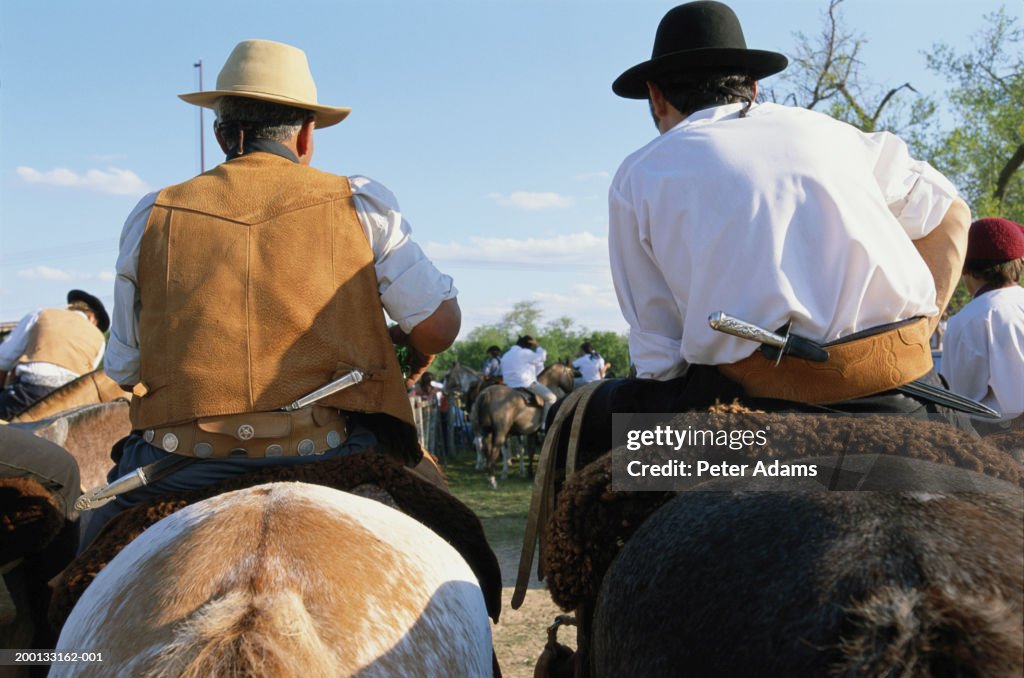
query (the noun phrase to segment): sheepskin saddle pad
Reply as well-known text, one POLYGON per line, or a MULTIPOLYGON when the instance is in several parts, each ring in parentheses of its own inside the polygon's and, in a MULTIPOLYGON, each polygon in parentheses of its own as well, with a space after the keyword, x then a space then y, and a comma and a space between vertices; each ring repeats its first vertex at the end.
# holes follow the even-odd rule
MULTIPOLYGON (((760 429, 769 420, 774 440, 785 441, 784 453, 769 447, 751 447, 723 455, 728 464, 754 464, 756 459, 793 459, 847 455, 890 455, 964 468, 1024 488, 1024 467, 1010 455, 989 443, 946 424, 890 416, 823 418, 813 415, 753 412, 737 406, 720 406, 712 409, 707 420, 709 428, 736 430, 760 429)), ((675 491, 612 491, 613 450, 579 470, 563 487, 556 500, 554 510, 541 535, 541 568, 554 602, 567 611, 595 600, 605 573, 618 552, 645 520, 679 492, 675 491)), ((684 448, 676 457, 691 464, 697 459, 684 448)))
POLYGON ((52 493, 35 480, 27 477, 0 477, 0 565, 40 551, 54 539, 63 527, 64 517, 52 493))

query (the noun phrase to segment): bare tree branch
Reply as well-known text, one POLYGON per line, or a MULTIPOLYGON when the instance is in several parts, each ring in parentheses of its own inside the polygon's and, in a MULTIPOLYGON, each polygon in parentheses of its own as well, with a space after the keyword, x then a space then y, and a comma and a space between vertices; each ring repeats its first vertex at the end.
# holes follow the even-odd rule
POLYGON ((883 109, 886 105, 896 93, 903 89, 908 89, 917 94, 917 90, 908 82, 896 88, 890 89, 879 103, 871 119, 873 129, 877 124, 883 109))
POLYGON ((1021 144, 1003 167, 999 174, 993 195, 998 201, 1002 202, 1007 187, 1013 175, 1024 163, 1024 144, 1021 144))

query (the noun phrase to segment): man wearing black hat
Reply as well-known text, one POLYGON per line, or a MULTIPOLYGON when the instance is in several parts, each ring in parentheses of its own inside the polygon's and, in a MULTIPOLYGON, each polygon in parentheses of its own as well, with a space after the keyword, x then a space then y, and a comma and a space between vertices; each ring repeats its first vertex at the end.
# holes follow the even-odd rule
POLYGON ((0 371, 13 371, 13 382, 0 393, 0 419, 8 419, 80 375, 95 370, 102 359, 105 343, 104 333, 109 328, 109 317, 100 299, 78 289, 68 292, 66 308, 47 308, 25 316, 18 324, 0 347, 0 371))
MULTIPOLYGON (((630 353, 639 376, 667 380, 684 375, 688 404, 696 407, 735 395, 829 405, 879 394, 916 379, 936 381, 927 340, 957 282, 965 249, 969 210, 951 183, 929 165, 911 158, 904 142, 890 133, 867 134, 825 115, 805 109, 755 102, 758 80, 785 69, 787 57, 773 52, 747 49, 739 21, 729 6, 701 0, 668 11, 658 28, 652 58, 624 72, 613 84, 614 93, 626 98, 647 99, 660 136, 626 158, 611 185, 609 242, 612 272, 620 306, 630 326, 630 353), (829 362, 818 363, 788 354, 777 363, 758 352, 759 343, 714 331, 708 317, 719 310, 773 331, 782 328, 829 347, 829 362)), ((921 403, 896 394, 881 409, 921 409, 921 403)))

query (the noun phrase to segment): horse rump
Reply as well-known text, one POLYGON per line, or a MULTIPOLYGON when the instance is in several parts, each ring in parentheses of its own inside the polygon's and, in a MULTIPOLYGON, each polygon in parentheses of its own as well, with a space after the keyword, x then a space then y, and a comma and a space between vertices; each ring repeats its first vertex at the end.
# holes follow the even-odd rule
POLYGON ((691 676, 734 675, 785 676, 799 675, 1020 676, 1024 667, 1021 618, 1024 611, 1024 534, 1020 517, 1024 504, 1020 488, 964 470, 934 464, 937 474, 947 474, 953 487, 962 473, 977 477, 979 483, 998 483, 1000 492, 747 492, 740 479, 731 492, 694 490, 680 494, 652 515, 625 545, 604 577, 593 611, 590 664, 594 676, 675 676, 682 670, 691 676))
POLYGON ((486 604, 473 570, 450 545, 418 521, 381 503, 324 487, 300 483, 271 483, 218 495, 181 509, 151 526, 108 563, 82 594, 63 627, 57 648, 105 648, 103 664, 54 665, 54 674, 176 676, 240 675, 375 676, 492 675, 492 649, 486 604))

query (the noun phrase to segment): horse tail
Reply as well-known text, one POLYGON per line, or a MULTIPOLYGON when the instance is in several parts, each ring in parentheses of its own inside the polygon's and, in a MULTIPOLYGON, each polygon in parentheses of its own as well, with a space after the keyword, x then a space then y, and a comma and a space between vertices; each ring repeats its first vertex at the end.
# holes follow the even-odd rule
POLYGON ((307 610, 301 595, 295 591, 281 591, 253 595, 242 591, 232 591, 225 595, 209 601, 176 630, 175 637, 157 656, 146 675, 153 678, 260 675, 296 675, 325 676, 334 674, 338 663, 334 648, 324 643, 318 632, 318 626, 307 610))
POLYGON ((475 433, 483 434, 484 430, 490 423, 489 421, 485 422, 480 419, 485 416, 480 405, 487 400, 482 397, 477 397, 472 404, 470 412, 470 422, 475 433))
POLYGON ((993 595, 964 596, 937 586, 924 590, 908 590, 889 587, 848 610, 847 627, 840 649, 844 658, 832 676, 888 675, 893 667, 902 667, 901 676, 928 676, 940 674, 964 676, 1001 676, 1020 675, 1024 653, 1024 639, 1019 616, 1003 598, 993 595))

